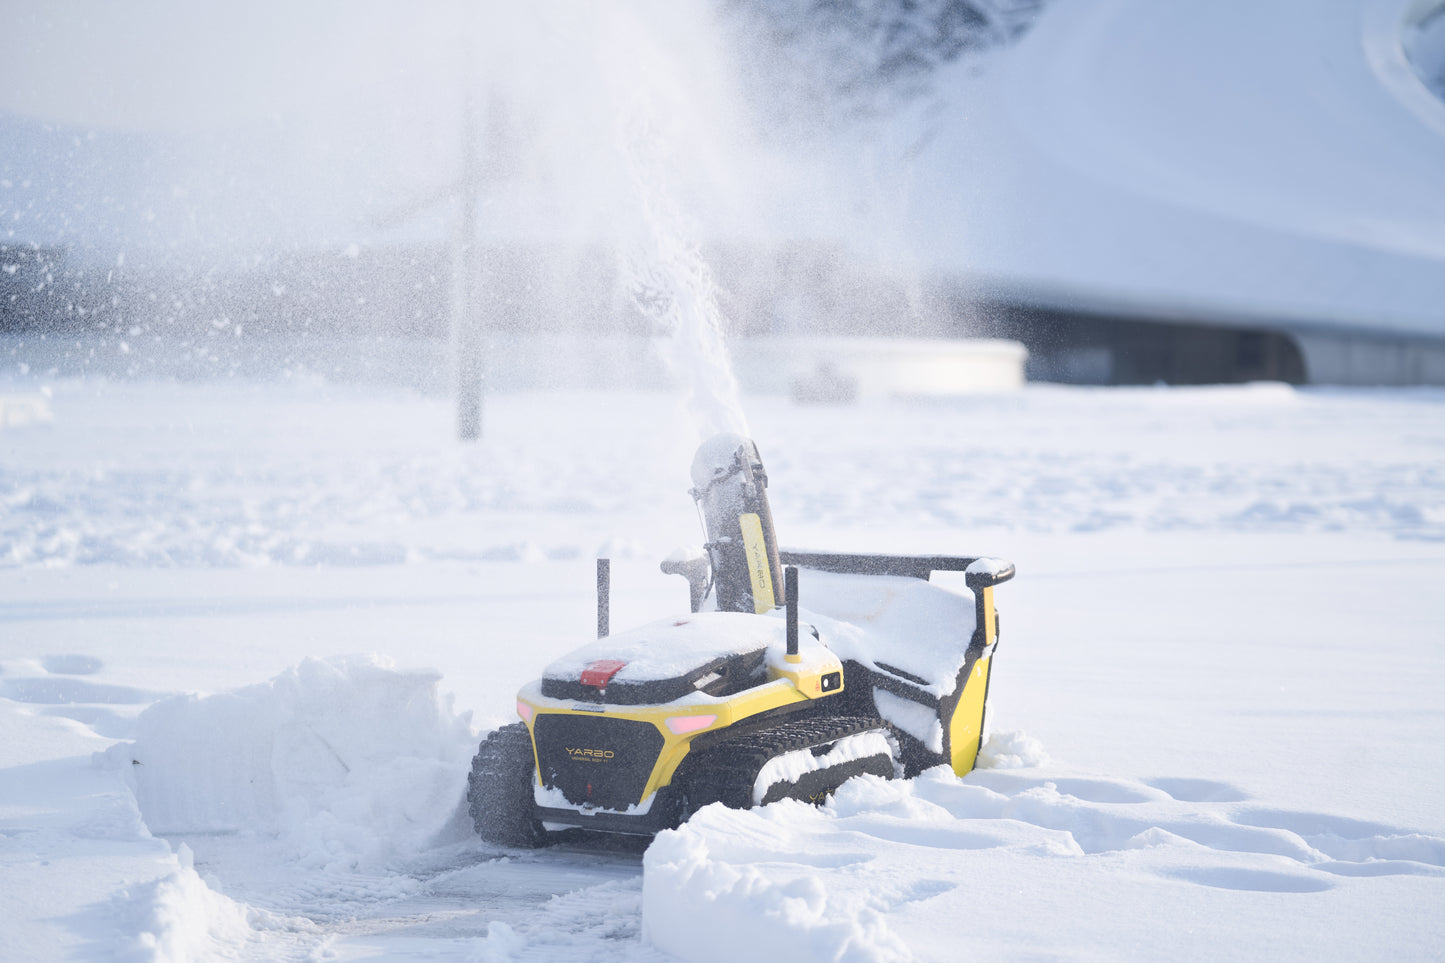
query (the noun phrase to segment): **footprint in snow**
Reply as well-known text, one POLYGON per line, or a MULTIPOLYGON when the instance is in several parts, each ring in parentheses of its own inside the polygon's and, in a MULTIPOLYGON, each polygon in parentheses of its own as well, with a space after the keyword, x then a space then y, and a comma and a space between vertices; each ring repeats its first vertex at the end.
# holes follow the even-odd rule
POLYGON ((1342 875, 1445 875, 1445 838, 1361 820, 1325 814, 1263 809, 1251 809, 1232 813, 1232 820, 1241 825, 1289 833, 1301 838, 1317 851, 1331 858, 1335 862, 1319 866, 1342 875), (1393 872, 1386 870, 1386 863, 1395 865, 1393 872))
POLYGON ((1091 803, 1120 803, 1125 804, 1140 803, 1152 801, 1155 797, 1135 786, 1128 783, 1097 779, 1069 778, 1051 780, 1060 793, 1091 803))
POLYGON ((133 705, 152 702, 161 697, 161 694, 122 685, 110 685, 63 677, 28 677, 7 679, 0 683, 0 697, 29 704, 67 705, 74 704, 133 705))
POLYGON ((87 727, 100 736, 116 739, 124 739, 132 737, 135 721, 133 712, 101 705, 66 704, 47 706, 41 709, 40 713, 44 715, 70 719, 87 727))
POLYGON ((1048 777, 1001 770, 974 770, 968 782, 1007 797, 998 807, 973 805, 952 808, 956 815, 974 817, 1001 816, 1070 835, 1084 853, 1103 853, 1171 840, 1212 850, 1221 855, 1283 857, 1299 864, 1304 877, 1230 866, 1164 871, 1166 875, 1220 888, 1309 893, 1332 885, 1330 876, 1445 875, 1445 838, 1373 822, 1320 813, 1234 806, 1252 797, 1231 784, 1202 778, 1164 777, 1137 782, 1094 777, 1048 777))
POLYGON ((1250 798, 1247 794, 1228 784, 1205 779, 1191 778, 1159 778, 1146 781, 1146 784, 1165 793, 1173 799, 1183 802, 1240 802, 1250 798))
POLYGON ((102 660, 93 656, 78 654, 56 654, 42 658, 42 664, 46 672, 53 674, 80 675, 89 675, 94 674, 102 668, 104 664, 102 660))
POLYGON ((974 784, 982 785, 997 792, 1013 795, 1030 789, 1052 786, 1059 794, 1072 797, 1084 802, 1100 804, 1131 804, 1155 801, 1160 798, 1146 787, 1128 781, 1073 777, 1055 777, 1049 778, 1025 775, 1005 770, 976 770, 969 778, 974 784))
POLYGON ((895 910, 906 904, 925 901, 934 898, 957 888, 957 884, 943 880, 935 879, 920 879, 906 886, 889 901, 889 911, 895 910))
POLYGON ((1211 887, 1234 890, 1280 893, 1309 893, 1327 891, 1335 885, 1332 881, 1303 873, 1291 873, 1236 867, 1221 866, 1217 867, 1182 867, 1164 871, 1163 875, 1211 887))

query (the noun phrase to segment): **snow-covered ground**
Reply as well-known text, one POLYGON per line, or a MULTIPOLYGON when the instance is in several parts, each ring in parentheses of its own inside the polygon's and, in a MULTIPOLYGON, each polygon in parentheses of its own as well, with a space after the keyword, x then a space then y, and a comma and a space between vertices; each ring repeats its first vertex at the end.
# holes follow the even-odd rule
POLYGON ((669 549, 700 540, 686 473, 696 439, 681 405, 664 394, 514 394, 489 397, 483 442, 458 447, 446 403, 402 393, 318 384, 50 382, 30 376, 0 379, 0 395, 46 394, 53 419, 0 431, 0 959, 519 960, 1090 958, 1428 959, 1445 948, 1445 653, 1438 643, 1445 610, 1445 393, 1297 391, 1275 385, 1193 389, 1088 390, 1038 386, 1003 395, 811 409, 759 397, 744 404, 767 465, 781 542, 800 547, 997 554, 1017 562, 1020 576, 998 591, 1004 629, 991 694, 993 735, 978 771, 961 780, 937 770, 908 783, 859 779, 821 811, 785 802, 752 813, 712 809, 650 845, 497 853, 474 839, 459 806, 476 737, 508 719, 516 689, 592 633, 592 556, 614 558, 613 626, 635 625, 686 607, 686 586, 655 568, 669 549))

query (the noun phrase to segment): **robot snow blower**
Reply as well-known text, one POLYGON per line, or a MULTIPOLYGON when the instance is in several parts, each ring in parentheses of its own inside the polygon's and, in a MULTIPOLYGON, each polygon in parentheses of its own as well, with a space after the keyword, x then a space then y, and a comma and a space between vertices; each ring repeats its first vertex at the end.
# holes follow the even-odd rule
POLYGON ((692 465, 693 496, 700 506, 708 540, 703 551, 674 553, 661 568, 688 578, 691 612, 609 636, 607 564, 598 560, 598 639, 553 663, 517 695, 519 722, 499 728, 482 741, 470 772, 468 802, 478 834, 490 842, 517 847, 541 846, 550 832, 573 828, 643 836, 676 826, 708 803, 745 808, 788 798, 819 803, 853 775, 906 776, 945 763, 962 776, 973 768, 982 737, 991 665, 999 630, 992 589, 1015 574, 1011 563, 987 557, 867 555, 778 550, 766 492, 767 479, 755 444, 737 435, 720 435, 701 445, 692 465), (929 577, 937 571, 962 571, 969 595, 934 584, 929 577))

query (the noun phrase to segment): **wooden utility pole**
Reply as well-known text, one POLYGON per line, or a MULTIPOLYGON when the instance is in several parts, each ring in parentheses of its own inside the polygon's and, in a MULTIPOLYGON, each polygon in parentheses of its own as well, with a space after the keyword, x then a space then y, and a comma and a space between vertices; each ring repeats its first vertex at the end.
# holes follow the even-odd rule
POLYGON ((486 153, 479 141, 480 128, 474 96, 469 91, 462 100, 461 167, 458 179, 372 221, 377 227, 393 227, 436 205, 454 202, 458 209, 450 242, 451 284, 448 326, 450 381, 455 396, 457 437, 463 441, 477 440, 482 434, 485 373, 485 348, 488 312, 498 309, 494 288, 497 283, 494 253, 482 245, 479 229, 479 194, 508 173, 505 139, 509 136, 503 104, 494 93, 489 100, 486 153))

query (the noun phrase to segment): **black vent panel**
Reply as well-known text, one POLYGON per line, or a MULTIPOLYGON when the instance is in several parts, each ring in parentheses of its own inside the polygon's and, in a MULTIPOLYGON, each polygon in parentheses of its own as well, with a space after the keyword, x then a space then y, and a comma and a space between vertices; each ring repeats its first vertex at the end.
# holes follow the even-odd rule
POLYGON ((543 786, 561 790, 568 801, 576 805, 590 805, 619 811, 638 803, 664 743, 662 733, 652 724, 617 718, 539 713, 534 726, 534 735, 543 786))

